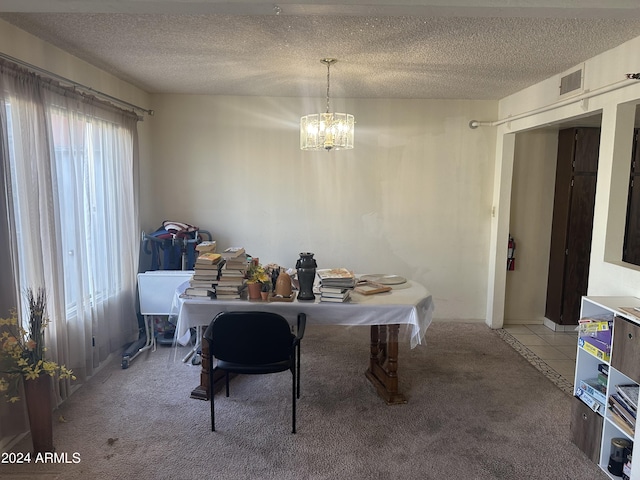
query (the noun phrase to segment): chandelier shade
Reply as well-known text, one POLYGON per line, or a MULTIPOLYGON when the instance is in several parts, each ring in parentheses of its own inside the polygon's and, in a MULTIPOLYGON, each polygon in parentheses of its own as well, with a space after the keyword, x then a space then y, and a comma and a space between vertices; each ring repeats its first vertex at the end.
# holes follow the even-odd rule
POLYGON ((354 149, 354 128, 355 122, 353 114, 329 112, 330 68, 337 60, 327 58, 320 61, 327 66, 327 79, 326 112, 309 114, 301 117, 300 124, 300 148, 303 150, 324 150, 329 151, 333 150, 354 149))
POLYGON ((331 150, 352 149, 354 146, 354 115, 343 113, 320 113, 318 114, 310 114, 302 117, 300 127, 300 148, 303 150, 331 150))

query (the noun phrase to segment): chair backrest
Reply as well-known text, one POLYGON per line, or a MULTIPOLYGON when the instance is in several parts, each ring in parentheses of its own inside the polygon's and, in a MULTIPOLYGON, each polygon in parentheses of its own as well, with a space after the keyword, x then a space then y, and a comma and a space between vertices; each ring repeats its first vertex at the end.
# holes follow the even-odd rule
POLYGON ((229 362, 252 365, 273 363, 288 360, 292 354, 292 348, 294 336, 291 331, 291 327, 284 317, 270 312, 222 312, 215 317, 205 332, 205 337, 209 343, 211 355, 217 359, 229 362))

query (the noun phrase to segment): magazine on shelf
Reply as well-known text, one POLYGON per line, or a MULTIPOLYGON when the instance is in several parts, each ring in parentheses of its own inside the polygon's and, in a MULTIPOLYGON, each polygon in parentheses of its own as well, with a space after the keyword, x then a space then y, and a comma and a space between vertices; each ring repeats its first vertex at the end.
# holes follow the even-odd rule
POLYGON ((596 340, 589 337, 580 337, 578 340, 579 347, 593 355, 597 358, 601 360, 608 361, 610 360, 610 345, 598 344, 597 345, 593 343, 596 340))
POLYGON ((638 397, 640 386, 636 384, 619 384, 615 386, 617 392, 632 409, 637 411, 638 401, 638 397))
POLYGON ((609 404, 613 409, 617 413, 627 421, 631 427, 635 429, 636 419, 635 412, 633 412, 619 395, 614 394, 609 397, 609 404))
POLYGON ((579 380, 579 387, 601 403, 606 404, 606 387, 604 387, 595 379, 589 379, 585 380, 579 380))
POLYGON ((634 437, 634 429, 611 405, 608 411, 609 411, 609 418, 623 431, 632 438, 634 437))
POLYGON ((577 387, 575 395, 577 397, 594 411, 599 413, 602 415, 604 411, 604 405, 595 399, 585 391, 577 387))

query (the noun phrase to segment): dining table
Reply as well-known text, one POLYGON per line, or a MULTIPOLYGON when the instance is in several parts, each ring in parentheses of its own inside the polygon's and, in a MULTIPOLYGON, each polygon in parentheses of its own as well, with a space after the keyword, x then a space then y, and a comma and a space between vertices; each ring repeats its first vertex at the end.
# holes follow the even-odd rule
POLYGON ((388 404, 401 404, 407 402, 407 398, 399 389, 398 379, 399 371, 399 360, 398 341, 406 341, 412 349, 424 343, 426 331, 432 321, 434 305, 431 293, 421 284, 412 280, 407 280, 391 286, 391 291, 367 295, 352 290, 346 302, 323 302, 319 293, 315 295, 315 300, 281 299, 271 297, 271 301, 256 301, 244 299, 219 299, 204 297, 191 297, 183 294, 188 282, 178 287, 174 294, 172 310, 176 328, 175 339, 189 338, 191 329, 196 329, 202 360, 201 364, 200 383, 191 392, 191 398, 209 400, 209 373, 213 360, 210 355, 207 341, 202 339, 203 331, 219 313, 233 311, 267 311, 281 315, 294 325, 300 312, 305 314, 307 325, 370 326, 369 359, 365 374, 381 398, 388 404))

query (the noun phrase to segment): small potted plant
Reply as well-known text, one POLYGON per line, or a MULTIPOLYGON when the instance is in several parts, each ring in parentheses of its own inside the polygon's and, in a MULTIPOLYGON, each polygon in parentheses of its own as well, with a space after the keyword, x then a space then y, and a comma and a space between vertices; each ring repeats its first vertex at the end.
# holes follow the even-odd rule
POLYGON ((263 301, 267 301, 269 293, 271 290, 271 286, 270 281, 265 282, 267 283, 261 283, 261 297, 263 301))
POLYGON ((249 299, 254 300, 261 299, 262 286, 270 282, 270 278, 263 267, 257 262, 251 264, 247 272, 247 285, 249 293, 249 299))

